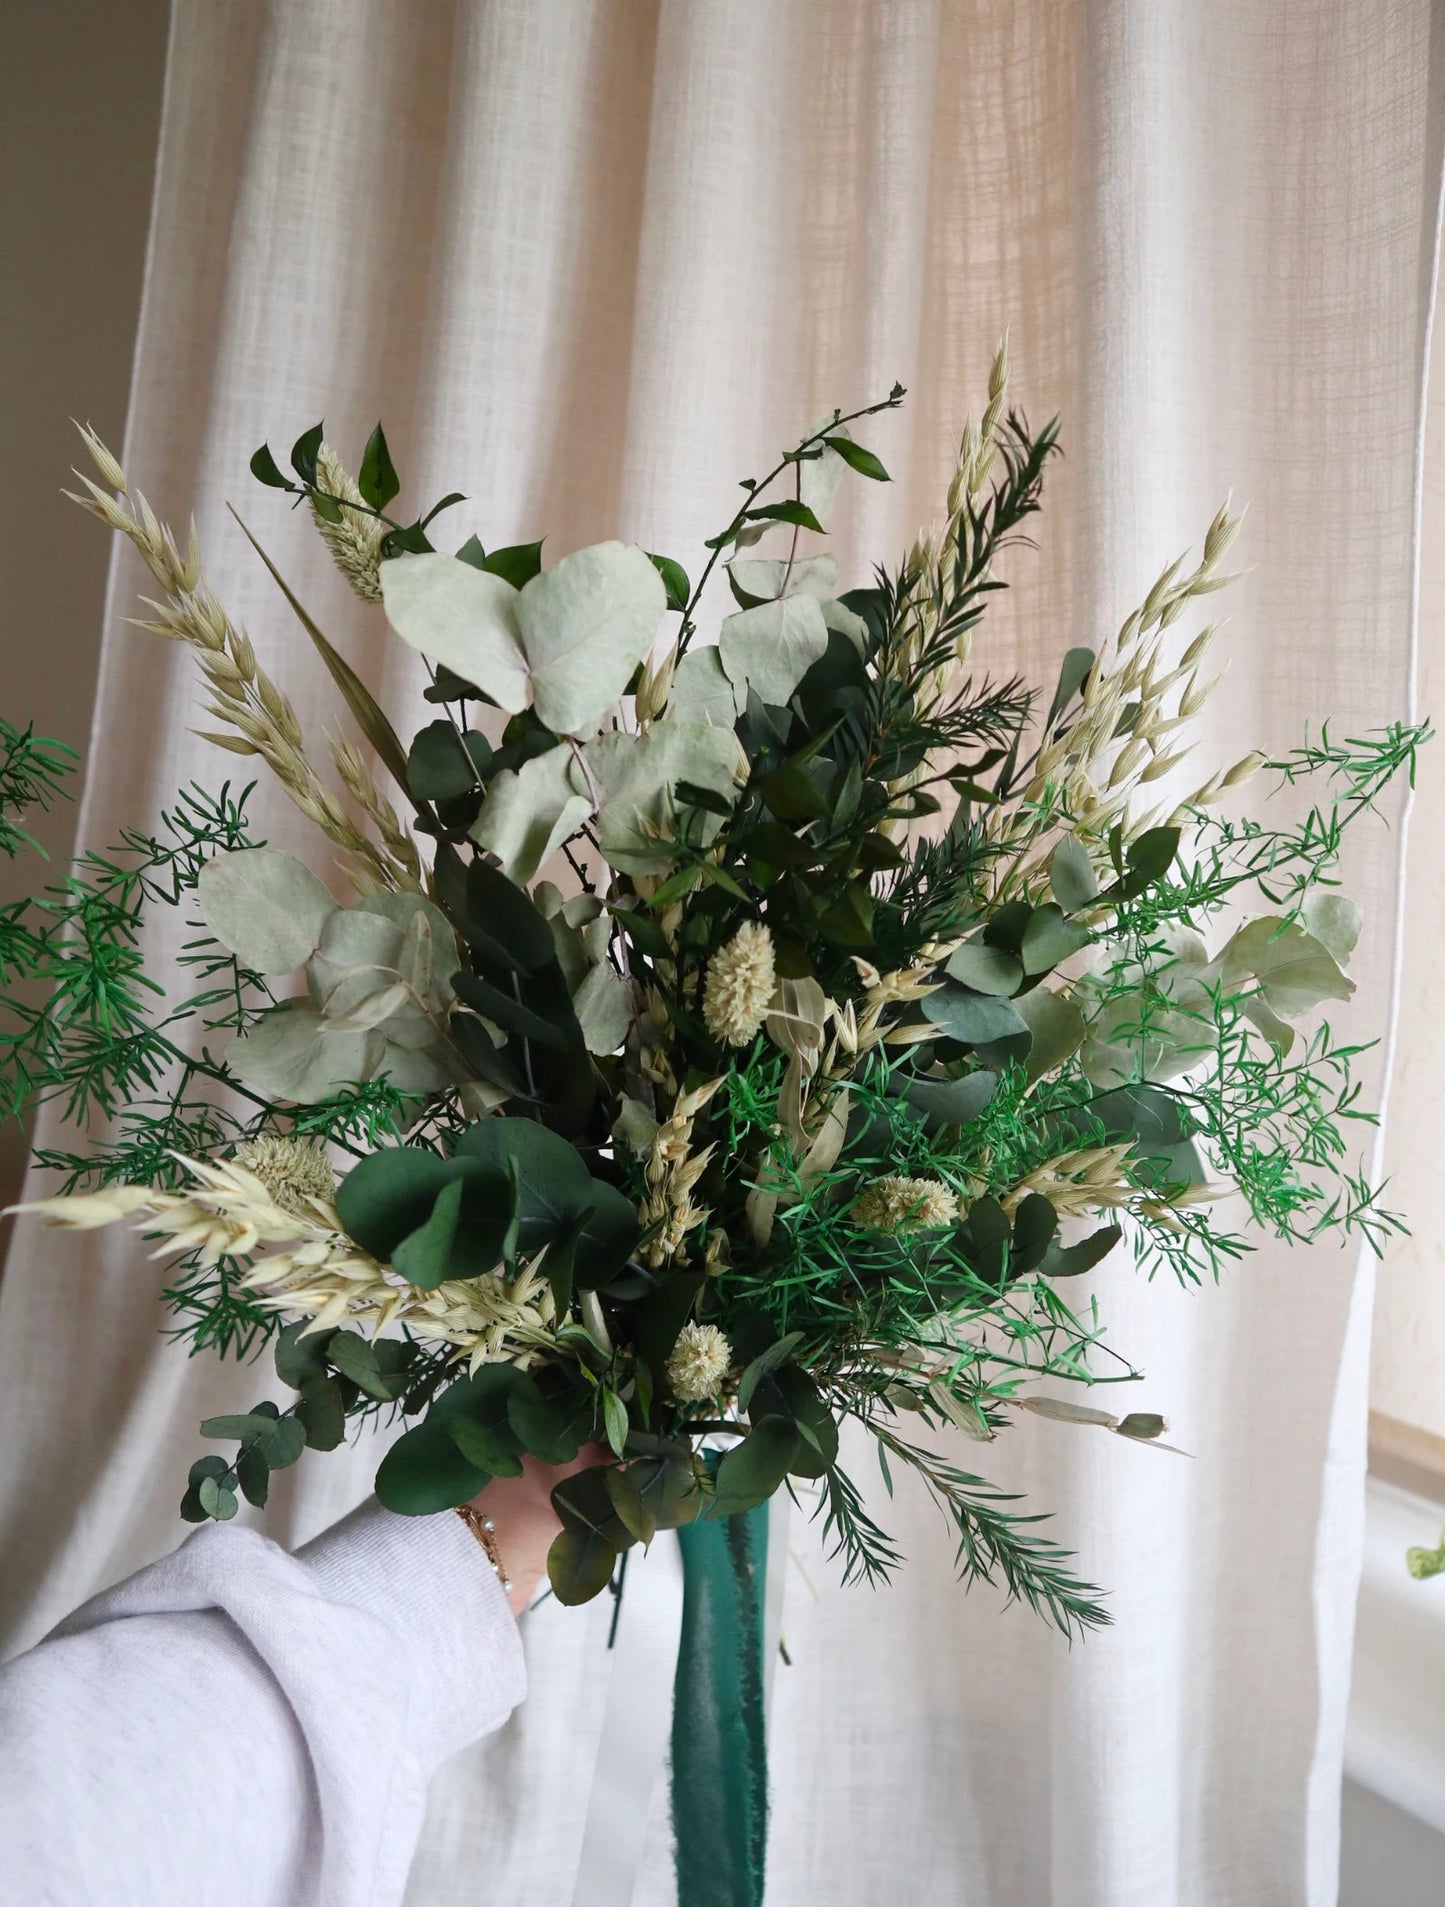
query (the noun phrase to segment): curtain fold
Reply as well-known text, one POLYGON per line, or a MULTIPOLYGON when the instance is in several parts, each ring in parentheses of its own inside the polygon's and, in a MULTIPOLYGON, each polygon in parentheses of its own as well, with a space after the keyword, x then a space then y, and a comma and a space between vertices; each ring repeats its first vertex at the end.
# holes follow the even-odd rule
MULTIPOLYGON (((1417 433, 1439 193, 1440 70, 1428 0, 1080 0, 281 0, 176 0, 150 255, 124 461, 163 517, 196 516, 209 579, 294 697, 313 746, 340 718, 325 677, 224 508, 234 500, 316 617, 402 719, 422 710, 412 656, 347 595, 306 523, 246 478, 249 452, 316 421, 352 462, 380 414, 410 497, 467 492, 449 522, 492 546, 547 534, 549 554, 614 534, 695 563, 747 476, 827 411, 910 386, 910 405, 872 433, 894 483, 850 487, 833 538, 850 584, 939 512, 964 414, 978 411, 992 346, 1009 325, 1017 397, 1037 423, 1060 411, 1067 456, 1049 478, 1038 551, 1014 550, 978 666, 1043 678, 1072 643, 1100 641, 1202 530, 1228 489, 1251 502, 1208 746, 1285 748, 1329 717, 1353 733, 1409 712, 1417 433)), ((1033 1419, 961 1461, 1058 1512, 1058 1533, 1111 1593, 1116 1628, 1070 1649, 1025 1613, 953 1587, 946 1530, 904 1486, 890 1507, 911 1563, 892 1591, 842 1590, 807 1520, 794 1517, 784 1627, 792 1664, 775 1677, 770 1903, 822 1907, 892 1896, 1079 1907, 1323 1907, 1334 1898, 1335 1815, 1359 1527, 1369 1273, 1333 1250, 1254 1256, 1208 1293, 1147 1286, 1112 1258, 1092 1279, 1119 1347, 1149 1374, 1130 1404, 1165 1411, 1189 1461, 1033 1419)), ((129 1235, 63 1239, 20 1226, 0 1293, 0 1616, 10 1648, 32 1641, 79 1599, 179 1540, 175 1511, 201 1416, 254 1402, 263 1372, 184 1359, 158 1337, 158 1273, 129 1235)), ((505 1733, 445 1771, 412 1882, 412 1907, 459 1907, 480 1897, 586 1902, 576 1867, 608 1691, 607 1612, 543 1609, 528 1620, 533 1695, 505 1733)), ((80 839, 100 847, 194 776, 217 785, 230 764, 192 736, 200 701, 188 658, 127 626, 140 565, 116 555, 80 839)), ((1381 832, 1349 867, 1366 915, 1351 1033, 1386 1024, 1395 955, 1397 866, 1381 832)), ((379 1449, 372 1441, 278 1476, 264 1527, 302 1541, 366 1490, 379 1449)), ((637 1907, 669 1900, 665 1797, 659 1788, 637 1907)), ((253 800, 260 834, 315 856, 316 843, 268 785, 253 800)), ((186 938, 181 920, 159 917, 148 950, 162 968, 186 938)))

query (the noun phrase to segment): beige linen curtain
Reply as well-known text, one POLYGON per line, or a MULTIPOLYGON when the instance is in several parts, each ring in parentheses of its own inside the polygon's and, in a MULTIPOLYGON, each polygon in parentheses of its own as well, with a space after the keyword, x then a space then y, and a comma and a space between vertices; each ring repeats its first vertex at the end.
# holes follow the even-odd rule
MULTIPOLYGON (((1102 639, 1232 489, 1252 502, 1210 746, 1283 748, 1328 716, 1353 732, 1410 710, 1416 448, 1439 181, 1439 53, 1424 0, 445 0, 178 0, 125 462, 164 515, 195 513, 211 579, 317 734, 340 718, 326 682, 223 506, 234 498, 328 631, 404 712, 418 689, 408 655, 345 592, 303 520, 248 482, 248 453, 316 420, 352 459, 380 414, 412 496, 466 491, 452 524, 494 545, 546 533, 552 553, 615 534, 693 562, 746 475, 828 409, 908 384, 910 406, 872 435, 895 483, 855 486, 834 527, 845 576, 898 552, 939 506, 959 428, 1008 324, 1019 396, 1037 422, 1058 409, 1068 456, 1049 481, 1040 552, 1016 551, 979 663, 1047 675, 1070 644, 1102 639)), ((1116 1628, 1072 1649, 996 1594, 956 1591, 945 1532, 910 1494, 892 1507, 911 1565, 892 1591, 840 1590, 813 1528, 795 1513, 773 1716, 774 1907, 860 1907, 879 1898, 1108 1907, 1323 1907, 1334 1898, 1337 1801, 1363 1466, 1369 1275, 1336 1250, 1248 1261, 1217 1292, 1148 1287, 1113 1259, 1095 1277, 1118 1341, 1149 1373, 1137 1406, 1165 1410, 1189 1461, 1034 1420, 966 1462, 1030 1494, 1111 1592, 1116 1628)), ((252 1402, 263 1373, 183 1360, 158 1337, 157 1273, 128 1236, 66 1241, 20 1227, 0 1297, 0 1610, 11 1647, 31 1641, 79 1599, 178 1540, 175 1507, 203 1414, 252 1402)), ((605 1651, 606 1611, 547 1608, 528 1621, 533 1695, 505 1733, 445 1771, 412 1883, 414 1907, 599 1901, 581 1849, 618 1658, 605 1651)), ((199 695, 186 658, 124 625, 139 573, 125 555, 114 566, 82 840, 149 819, 180 782, 235 768, 194 738, 199 695)), ((1398 834, 1376 834, 1351 871, 1368 919, 1353 1028, 1386 1025, 1395 960, 1398 834)), ((282 1542, 307 1536, 364 1492, 378 1451, 371 1444, 288 1471, 264 1524, 282 1542)), ((667 1647, 671 1586, 663 1556, 638 1577, 633 1634, 667 1647)), ((666 1829, 657 1792, 635 1902, 668 1900, 666 1829)), ((266 785, 254 809, 271 840, 315 849, 266 785)), ((184 931, 162 917, 149 944, 164 965, 184 931)))

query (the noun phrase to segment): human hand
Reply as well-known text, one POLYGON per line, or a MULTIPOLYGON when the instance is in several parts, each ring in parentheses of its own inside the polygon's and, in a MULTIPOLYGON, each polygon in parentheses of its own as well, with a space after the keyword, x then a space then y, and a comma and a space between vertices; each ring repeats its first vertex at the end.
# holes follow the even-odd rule
POLYGON ((546 1568, 547 1552, 562 1526, 551 1501, 551 1492, 563 1479, 607 1459, 609 1452, 595 1444, 584 1449, 572 1463, 549 1467, 530 1455, 523 1455, 521 1476, 493 1479, 471 1502, 471 1507, 494 1521, 493 1537, 504 1577, 512 1584, 507 1597, 514 1615, 520 1615, 530 1601, 546 1568))

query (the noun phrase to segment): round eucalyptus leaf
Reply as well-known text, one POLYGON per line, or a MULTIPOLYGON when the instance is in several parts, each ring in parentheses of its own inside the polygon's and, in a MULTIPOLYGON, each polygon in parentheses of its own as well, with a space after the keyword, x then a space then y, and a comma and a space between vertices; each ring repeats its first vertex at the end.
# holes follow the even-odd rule
POLYGON ((992 995, 1012 996, 1022 983, 1025 971, 1024 964, 1017 956, 979 941, 972 941, 957 948, 946 964, 946 971, 953 978, 977 992, 992 995))
POLYGON ((219 855, 202 868, 195 890, 202 917, 209 931, 246 966, 266 975, 289 973, 305 963, 319 943, 331 918, 342 911, 321 880, 295 856, 271 848, 250 848, 219 855))
POLYGON ((759 1418, 742 1442, 724 1456, 718 1469, 711 1515, 720 1517, 737 1514, 754 1507, 771 1497, 800 1459, 802 1440, 796 1424, 789 1415, 774 1414, 759 1418))
POLYGON ((514 714, 528 705, 528 668, 518 621, 519 593, 512 584, 459 558, 434 553, 401 555, 381 563, 379 577, 387 618, 399 636, 426 657, 481 688, 503 709, 514 714))
POLYGON ((375 1030, 341 1030, 332 1028, 318 1008, 306 1000, 293 1000, 267 1012, 248 1031, 231 1040, 225 1050, 226 1064, 242 1082, 266 1097, 307 1104, 326 1099, 346 1086, 372 1078, 384 1044, 375 1030))
POLYGON ((609 541, 574 552, 529 582, 516 600, 516 618, 531 680, 533 708, 542 722, 556 734, 580 737, 594 735, 602 719, 621 697, 636 667, 649 653, 666 606, 666 588, 651 560, 636 546, 609 541))
POLYGON ((559 1602, 566 1606, 578 1606, 591 1600, 607 1589, 618 1560, 618 1552, 593 1530, 567 1526, 555 1538, 548 1552, 547 1565, 548 1579, 559 1602))

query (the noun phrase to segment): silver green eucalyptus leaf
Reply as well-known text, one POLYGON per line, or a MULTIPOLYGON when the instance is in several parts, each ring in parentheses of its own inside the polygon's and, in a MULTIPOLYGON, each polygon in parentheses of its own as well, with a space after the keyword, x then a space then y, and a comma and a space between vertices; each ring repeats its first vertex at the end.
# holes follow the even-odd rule
POLYGON ((529 759, 518 770, 505 770, 493 779, 480 813, 470 832, 472 840, 498 857, 503 871, 515 882, 524 886, 563 844, 574 836, 592 812, 589 799, 575 787, 573 754, 567 747, 557 747, 529 759))
POLYGON ((1159 1084, 1186 1074, 1217 1046, 1217 1032, 1210 1018, 1172 1009, 1165 998, 1153 990, 1108 1002, 1091 1022, 1080 1055, 1080 1069, 1095 1088, 1108 1089, 1144 1080, 1159 1084))
POLYGON ((334 1029, 316 1006, 305 1000, 290 1001, 265 1014, 249 1031, 232 1039, 225 1051, 226 1063, 242 1082, 265 1097, 310 1104, 328 1097, 350 1083, 374 1078, 383 1049, 382 1037, 375 1031, 342 1031, 334 1029))
POLYGON ((732 728, 741 710, 741 699, 738 688, 727 676, 715 645, 690 650, 678 664, 669 696, 668 713, 670 718, 682 723, 732 728))
POLYGON ((829 632, 817 599, 798 594, 734 614, 722 623, 717 649, 725 672, 740 694, 752 688, 766 705, 785 706, 811 665, 826 652, 829 632))
POLYGON ((1356 903, 1337 892, 1328 891, 1311 894, 1303 906, 1303 925, 1322 944, 1341 967, 1346 965, 1358 941, 1363 921, 1362 911, 1356 903))
POLYGON ((533 904, 551 927, 559 965, 570 992, 575 993, 591 969, 606 960, 611 931, 610 918, 602 901, 595 895, 583 893, 564 896, 552 882, 541 882, 532 892, 533 904))
MULTIPOLYGON (((799 466, 801 500, 813 513, 820 526, 827 530, 846 467, 842 458, 837 452, 825 446, 820 457, 802 462, 799 466)), ((851 434, 846 426, 828 431, 830 435, 851 440, 851 434)), ((814 428, 815 432, 826 428, 830 420, 825 417, 814 428)))
POLYGON ((334 1030, 368 1030, 382 1027, 411 1003, 413 996, 405 984, 377 968, 359 968, 345 975, 320 1004, 325 1016, 334 1030))
MULTIPOLYGON (((602 852, 612 867, 630 874, 666 873, 674 863, 667 842, 677 830, 672 791, 679 780, 687 780, 734 801, 748 774, 747 760, 733 730, 667 721, 655 723, 645 736, 615 731, 598 737, 583 750, 588 774, 599 795, 598 834, 602 852)), ((718 830, 719 818, 706 815, 701 833, 704 841, 718 830)))
POLYGON ((611 931, 610 916, 596 895, 578 894, 564 898, 554 884, 543 882, 533 891, 533 903, 551 926, 559 964, 588 1050, 597 1055, 613 1054, 622 1044, 633 1021, 631 986, 614 970, 607 957, 611 931))
POLYGON ((266 975, 289 973, 304 964, 320 941, 328 922, 341 911, 322 881, 296 857, 275 849, 252 847, 217 856, 202 869, 196 889, 201 915, 210 932, 247 967, 266 975))
POLYGON ((863 619, 840 602, 832 599, 826 599, 820 604, 825 624, 829 631, 845 635, 862 657, 866 654, 869 637, 868 627, 863 619))
POLYGON ((588 1051, 598 1056, 615 1053, 623 1044, 632 1023, 632 995, 630 985, 608 964, 604 962, 593 966, 573 995, 572 1002, 588 1051))
POLYGON ((1295 1018, 1330 999, 1348 1000, 1356 989, 1323 942, 1294 923, 1287 923, 1279 916, 1264 916, 1247 923, 1230 939, 1216 965, 1225 983, 1234 987, 1254 979, 1269 1010, 1285 1019, 1295 1018))
POLYGON ((639 1156, 645 1156, 651 1146, 659 1128, 659 1122, 649 1107, 641 1100, 624 1095, 621 1101, 620 1109, 612 1128, 612 1136, 639 1156))
POLYGON ((735 595, 746 600, 744 606, 753 606, 785 596, 810 595, 822 600, 831 597, 837 580, 837 562, 831 554, 796 559, 790 564, 782 558, 735 559, 728 567, 735 595))
POLYGON ((1066 995, 1040 986, 1017 998, 1013 1004, 1029 1028, 1032 1040, 1025 1063, 1028 1084, 1032 1084, 1067 1061, 1083 1044, 1086 1032, 1084 1017, 1077 1003, 1066 995))
POLYGON ((527 706, 529 689, 527 663, 518 618, 519 591, 503 579, 450 555, 418 554, 391 558, 380 565, 379 575, 387 618, 398 635, 430 661, 441 664, 481 688, 503 709, 514 714, 527 706))
POLYGON ((576 737, 591 736, 624 692, 631 675, 650 650, 666 606, 666 590, 655 566, 637 546, 607 542, 574 552, 526 584, 517 601, 516 613, 532 683, 532 703, 539 718, 556 733, 576 737))

